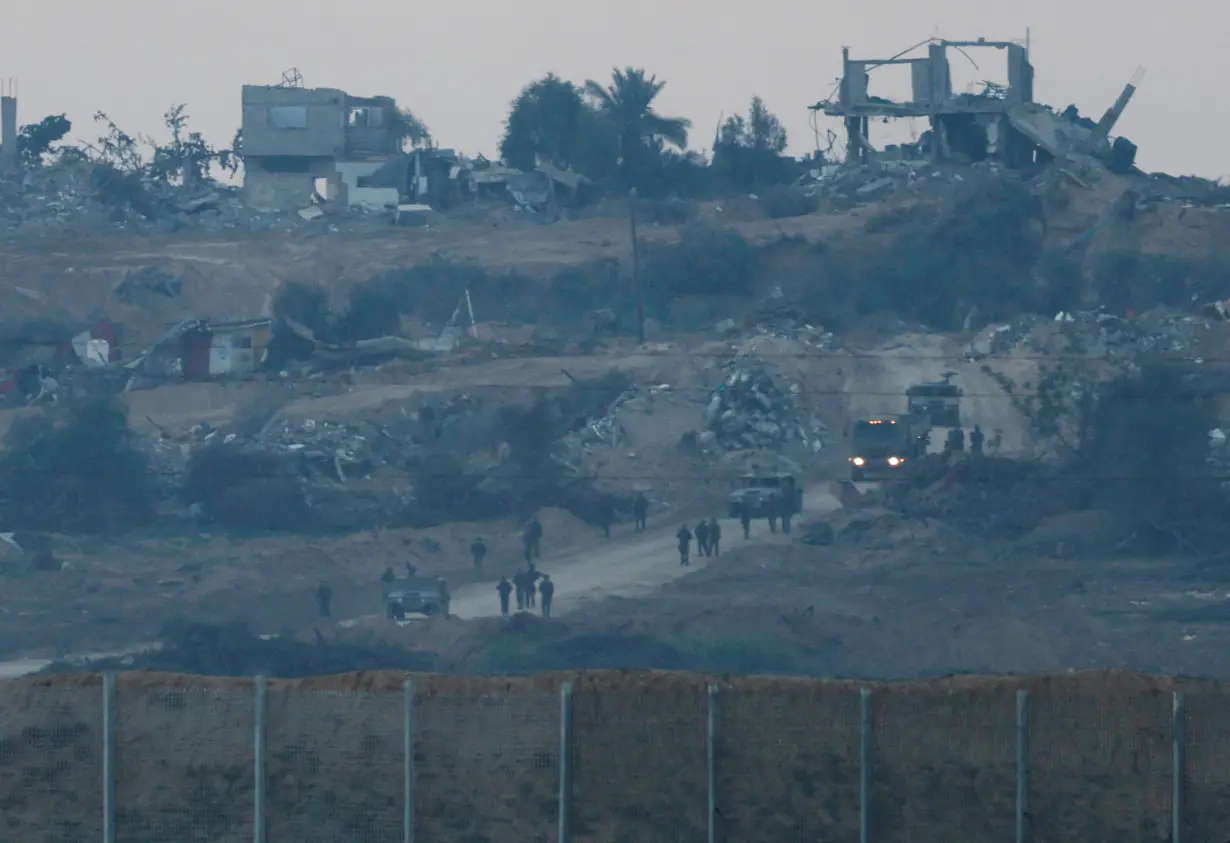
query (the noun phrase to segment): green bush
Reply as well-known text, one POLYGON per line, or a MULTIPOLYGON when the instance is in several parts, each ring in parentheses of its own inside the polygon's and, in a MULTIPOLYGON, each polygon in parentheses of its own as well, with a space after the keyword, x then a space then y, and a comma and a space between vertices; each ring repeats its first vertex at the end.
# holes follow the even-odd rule
POLYGON ((149 480, 146 460, 128 427, 126 406, 114 398, 86 400, 36 416, 17 419, 10 428, 0 455, 0 494, 7 512, 6 524, 12 527, 63 532, 88 532, 113 529, 142 522, 149 516, 148 500, 149 480))
POLYGON ((642 249, 642 284, 647 305, 659 314, 667 313, 672 300, 681 295, 731 294, 736 295, 751 295, 761 262, 758 251, 736 232, 694 224, 682 230, 680 242, 672 244, 646 244, 642 249))

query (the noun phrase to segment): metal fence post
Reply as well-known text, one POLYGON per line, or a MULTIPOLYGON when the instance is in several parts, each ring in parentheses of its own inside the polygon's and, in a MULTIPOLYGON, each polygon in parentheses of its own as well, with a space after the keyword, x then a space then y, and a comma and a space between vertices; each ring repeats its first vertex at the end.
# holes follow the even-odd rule
POLYGON ((860 759, 859 818, 859 843, 870 843, 870 805, 872 785, 872 714, 870 689, 865 687, 860 690, 860 734, 859 755, 860 759))
POLYGON ((414 712, 415 692, 413 680, 407 679, 404 683, 403 691, 404 697, 404 775, 403 795, 404 801, 403 824, 403 843, 414 843, 415 835, 415 801, 415 779, 414 712))
POLYGON ((571 682, 564 682, 560 689, 560 721, 558 819, 558 843, 569 843, 570 835, 570 822, 572 795, 571 743, 572 737, 572 702, 573 688, 571 682))
POLYGON ((1171 839, 1172 843, 1181 843, 1183 835, 1183 812, 1186 766, 1186 721, 1185 696, 1183 692, 1174 692, 1173 697, 1172 722, 1173 750, 1172 767, 1172 830, 1171 839))
POLYGON ((255 843, 266 843, 266 716, 267 680, 265 676, 261 675, 255 678, 254 743, 254 826, 253 832, 255 843))
POLYGON ((1028 747, 1028 692, 1020 688, 1016 693, 1016 788, 1015 811, 1015 843, 1026 843, 1027 832, 1028 792, 1028 763, 1027 759, 1028 747))
POLYGON ((116 700, 116 675, 112 671, 103 674, 102 747, 102 759, 103 839, 104 843, 116 843, 116 784, 115 761, 116 726, 115 710, 116 700))
POLYGON ((708 687, 707 723, 707 782, 708 800, 707 839, 708 843, 717 843, 717 820, 718 816, 717 799, 717 776, 718 686, 711 683, 708 687))

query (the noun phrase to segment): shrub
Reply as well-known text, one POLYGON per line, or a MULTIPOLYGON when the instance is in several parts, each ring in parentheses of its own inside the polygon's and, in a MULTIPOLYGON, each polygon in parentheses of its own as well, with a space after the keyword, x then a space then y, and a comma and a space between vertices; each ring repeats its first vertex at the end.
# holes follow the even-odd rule
POLYGON ((779 219, 803 216, 816 212, 819 208, 819 202, 818 198, 787 186, 779 185, 771 188, 759 198, 759 205, 767 217, 771 219, 779 219))
POLYGON ((128 427, 126 407, 115 398, 89 399, 37 416, 20 419, 11 426, 0 454, 0 492, 6 503, 11 524, 25 528, 69 532, 90 532, 140 522, 148 516, 148 467, 128 427))

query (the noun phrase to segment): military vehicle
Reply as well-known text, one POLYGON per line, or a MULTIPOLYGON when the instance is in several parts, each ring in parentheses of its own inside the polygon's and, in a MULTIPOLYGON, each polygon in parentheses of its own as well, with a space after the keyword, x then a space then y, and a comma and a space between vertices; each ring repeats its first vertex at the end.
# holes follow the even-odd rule
POLYGON ((408 615, 419 615, 428 616, 443 615, 447 617, 449 613, 450 595, 446 581, 442 578, 415 578, 396 580, 386 585, 384 600, 384 609, 387 618, 403 621, 408 615))
POLYGON ((960 406, 964 391, 959 387, 949 382, 950 374, 941 381, 918 383, 907 388, 907 413, 912 414, 924 414, 932 427, 952 428, 961 426, 960 406))
POLYGON ((851 438, 851 477, 853 481, 901 476, 908 465, 926 454, 931 425, 924 414, 908 414, 906 415, 888 415, 858 420, 854 425, 851 438))
POLYGON ((758 518, 782 514, 781 502, 783 498, 790 503, 790 515, 796 515, 802 511, 803 495, 801 484, 797 478, 787 473, 763 473, 751 472, 740 477, 729 497, 729 517, 739 519, 746 505, 748 516, 758 518))

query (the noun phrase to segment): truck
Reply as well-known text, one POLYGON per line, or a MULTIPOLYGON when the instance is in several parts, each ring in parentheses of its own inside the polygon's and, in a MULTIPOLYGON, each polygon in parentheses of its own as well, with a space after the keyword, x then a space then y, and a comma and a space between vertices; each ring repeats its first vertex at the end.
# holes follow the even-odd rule
POLYGON ((924 415, 932 427, 953 428, 961 426, 960 405, 964 390, 949 381, 950 373, 941 381, 916 383, 907 388, 907 413, 924 415))
POLYGON ((751 518, 767 517, 771 514, 777 516, 783 513, 782 504, 783 498, 789 504, 789 515, 798 515, 803 509, 803 490, 799 479, 788 473, 771 473, 749 472, 738 479, 729 497, 729 518, 739 518, 745 510, 751 518))
POLYGON ((928 418, 922 414, 888 415, 862 419, 855 422, 851 437, 851 478, 855 481, 898 477, 903 475, 909 465, 926 454, 931 427, 928 418))
POLYGON ((409 615, 421 615, 429 617, 442 614, 446 619, 449 615, 450 595, 446 581, 442 578, 428 578, 416 577, 407 579, 395 580, 387 585, 384 591, 384 611, 387 618, 395 620, 403 620, 409 615))

